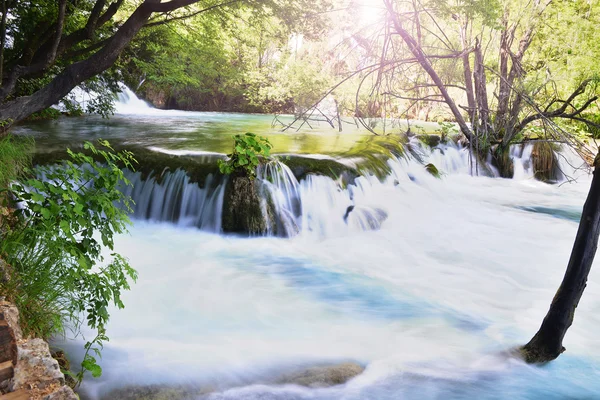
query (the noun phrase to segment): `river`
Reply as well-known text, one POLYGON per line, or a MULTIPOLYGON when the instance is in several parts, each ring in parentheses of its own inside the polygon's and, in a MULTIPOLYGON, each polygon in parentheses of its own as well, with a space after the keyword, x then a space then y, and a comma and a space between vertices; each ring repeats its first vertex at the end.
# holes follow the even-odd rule
MULTIPOLYGON (((168 384, 210 388, 195 397, 205 399, 589 399, 600 397, 600 270, 596 264, 564 344, 568 351, 546 366, 529 366, 504 355, 503 351, 527 342, 535 333, 564 274, 590 180, 584 172, 575 172, 563 161, 566 174, 579 176, 577 181, 551 185, 533 180, 525 159, 516 157, 517 173, 514 180, 469 175, 464 149, 450 146, 424 155, 444 173, 441 180, 430 175, 415 160, 389 160, 392 172, 383 182, 374 177, 362 177, 347 188, 339 188, 330 178, 309 178, 297 183, 302 203, 299 234, 289 238, 267 237, 243 238, 185 225, 136 218, 130 232, 116 239, 116 250, 126 256, 139 273, 139 281, 123 297, 126 308, 112 313, 102 360, 103 377, 85 381, 83 391, 89 398, 101 398, 112 389, 132 385, 168 384), (269 377, 296 367, 351 360, 367 367, 364 373, 344 385, 324 388, 263 384, 269 377), (343 214, 349 205, 383 211, 387 216, 374 230, 343 222, 343 214)), ((99 137, 120 140, 164 152, 199 155, 228 152, 229 134, 247 131, 268 135, 281 153, 339 154, 365 135, 358 131, 338 133, 327 128, 283 134, 271 126, 272 117, 236 114, 165 112, 146 108, 129 100, 121 103, 120 113, 111 119, 75 118, 21 126, 16 132, 35 136, 39 144, 62 144, 99 137)), ((80 342, 64 344, 75 356, 80 342)))

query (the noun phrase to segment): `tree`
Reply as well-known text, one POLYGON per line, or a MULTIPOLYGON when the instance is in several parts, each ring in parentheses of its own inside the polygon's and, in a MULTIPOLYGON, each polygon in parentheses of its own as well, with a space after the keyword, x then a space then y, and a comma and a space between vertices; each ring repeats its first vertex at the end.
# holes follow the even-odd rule
MULTIPOLYGON (((583 20, 588 31, 596 28, 591 4, 584 13, 576 13, 577 4, 559 4, 538 0, 523 4, 508 0, 462 0, 450 3, 441 0, 400 2, 392 0, 382 0, 387 15, 380 25, 377 49, 380 53, 379 61, 360 71, 365 80, 371 78, 372 84, 367 88, 372 98, 366 110, 374 109, 379 116, 409 117, 408 110, 429 103, 445 105, 459 128, 475 151, 485 157, 491 150, 502 175, 508 177, 512 175, 508 150, 510 144, 520 141, 532 125, 545 130, 542 139, 565 142, 576 148, 583 148, 582 142, 575 136, 564 131, 560 120, 581 122, 588 127, 600 126, 584 115, 597 100, 597 80, 595 72, 583 66, 594 64, 594 60, 577 51, 577 71, 560 66, 569 61, 570 52, 560 52, 552 58, 546 57, 550 49, 536 38, 537 32, 547 39, 549 29, 558 22, 555 15, 563 13, 569 16, 570 21, 583 20), (406 110, 394 115, 385 110, 398 110, 398 104, 404 104, 406 110), (564 79, 565 70, 571 70, 568 79, 564 79)), ((356 116, 375 113, 361 111, 357 102, 356 116)))
MULTIPOLYGON (((206 111, 272 112, 290 109, 296 84, 302 79, 292 72, 298 63, 290 48, 290 38, 301 35, 305 38, 320 36, 325 20, 321 14, 309 16, 298 15, 300 7, 306 7, 302 0, 287 1, 288 7, 276 9, 254 8, 223 9, 213 10, 209 16, 198 16, 142 30, 122 55, 119 61, 127 83, 136 89, 137 93, 159 107, 206 111), (291 19, 289 14, 298 16, 291 19)), ((321 2, 314 2, 310 12, 314 13, 327 5, 321 2)))
POLYGON ((76 86, 105 73, 117 62, 119 56, 142 28, 161 25, 206 13, 217 8, 227 8, 284 9, 292 4, 297 5, 289 8, 290 14, 297 16, 305 5, 302 0, 291 2, 271 0, 173 0, 162 2, 158 0, 145 0, 140 4, 123 0, 57 0, 29 1, 1 0, 3 15, 0 36, 4 45, 0 53, 2 64, 2 84, 0 88, 0 116, 5 132, 11 124, 22 120, 33 113, 47 108, 61 100, 76 86))
POLYGON ((594 160, 594 169, 592 182, 582 213, 581 219, 568 265, 565 275, 539 330, 531 340, 519 350, 527 362, 534 363, 551 361, 558 357, 565 349, 562 344, 563 339, 568 329, 572 325, 575 311, 582 296, 597 248, 600 231, 600 152, 594 160))

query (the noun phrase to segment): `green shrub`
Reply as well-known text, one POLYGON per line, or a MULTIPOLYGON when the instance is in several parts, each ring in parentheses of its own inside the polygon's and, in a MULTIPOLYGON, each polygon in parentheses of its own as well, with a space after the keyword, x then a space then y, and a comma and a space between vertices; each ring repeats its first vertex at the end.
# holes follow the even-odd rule
POLYGON ((0 284, 0 290, 20 308, 24 333, 45 338, 65 334, 67 327, 77 336, 83 323, 97 332, 96 337, 86 343, 82 371, 75 376, 80 382, 86 369, 94 376, 100 376, 101 370, 94 355, 99 356, 103 341, 107 340, 105 328, 109 318, 108 308, 111 302, 119 308, 123 307, 121 291, 129 289, 129 279, 135 281, 136 273, 122 256, 113 252, 115 234, 125 232, 129 222, 128 214, 131 202, 119 189, 123 183, 129 184, 122 172, 123 166, 132 169, 133 155, 125 150, 116 154, 106 141, 99 141, 99 149, 87 141, 84 146, 93 156, 67 151, 71 159, 58 166, 37 167, 34 172, 43 179, 32 178, 10 185, 11 192, 22 205, 14 214, 17 224, 4 230, 0 247, 1 254, 9 264, 9 279, 0 284), (94 162, 94 157, 104 160, 102 164, 94 162))
POLYGON ((256 167, 260 164, 260 159, 269 157, 272 146, 268 139, 251 133, 246 133, 243 135, 235 135, 231 137, 234 139, 234 147, 232 153, 227 155, 228 161, 218 160, 218 166, 222 174, 230 174, 236 171, 244 171, 253 180, 256 175, 256 167))
POLYGON ((32 114, 28 117, 27 118, 28 121, 35 121, 52 120, 56 119, 61 116, 61 114, 60 110, 51 107, 32 114))

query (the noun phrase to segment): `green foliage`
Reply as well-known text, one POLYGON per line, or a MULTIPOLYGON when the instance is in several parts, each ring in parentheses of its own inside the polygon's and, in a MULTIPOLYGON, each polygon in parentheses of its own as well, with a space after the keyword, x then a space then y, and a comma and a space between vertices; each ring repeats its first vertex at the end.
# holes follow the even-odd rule
POLYGON ((218 166, 222 174, 230 174, 236 171, 244 171, 253 180, 256 175, 256 168, 261 161, 261 158, 269 158, 272 146, 268 139, 251 133, 246 133, 243 135, 235 135, 231 137, 234 139, 234 147, 232 153, 227 155, 228 161, 218 160, 218 166))
POLYGON ((27 118, 27 120, 32 121, 49 120, 53 120, 58 118, 61 114, 59 110, 51 107, 32 114, 27 118))
POLYGON ((93 354, 99 356, 102 343, 107 340, 105 333, 111 303, 122 309, 121 292, 129 288, 129 279, 135 281, 137 274, 122 256, 114 252, 114 235, 126 231, 131 200, 121 193, 121 185, 130 183, 124 178, 122 167, 131 168, 135 161, 131 153, 126 151, 116 153, 106 141, 100 140, 98 149, 87 141, 83 147, 93 155, 69 152, 70 159, 59 166, 37 167, 33 172, 42 178, 30 178, 11 185, 9 189, 22 206, 13 213, 15 224, 2 230, 0 253, 10 265, 10 279, 0 284, 0 290, 17 304, 21 312, 22 324, 25 333, 45 338, 65 333, 67 327, 77 335, 83 323, 97 332, 96 337, 86 343, 82 370, 76 377, 81 381, 85 370, 91 371, 93 376, 99 376, 101 370, 93 354), (101 159, 103 164, 97 163, 94 159, 101 159))
POLYGON ((8 135, 0 139, 0 196, 10 182, 18 178, 23 171, 30 165, 33 146, 33 140, 26 138, 15 137, 11 135, 8 135))
POLYGON ((440 128, 441 137, 441 141, 444 142, 450 137, 453 137, 461 133, 460 132, 458 127, 455 123, 449 122, 445 122, 441 121, 443 122, 439 122, 440 128))
POLYGON ((278 112, 291 110, 292 100, 298 99, 305 104, 304 97, 316 98, 332 82, 322 83, 325 79, 321 62, 293 55, 290 46, 290 36, 314 36, 322 30, 324 17, 317 12, 326 8, 326 3, 322 1, 310 1, 311 18, 305 18, 307 0, 286 0, 276 3, 262 0, 254 4, 241 2, 172 24, 156 26, 143 30, 122 55, 120 61, 127 83, 147 98, 168 101, 170 106, 187 110, 259 112, 278 112))

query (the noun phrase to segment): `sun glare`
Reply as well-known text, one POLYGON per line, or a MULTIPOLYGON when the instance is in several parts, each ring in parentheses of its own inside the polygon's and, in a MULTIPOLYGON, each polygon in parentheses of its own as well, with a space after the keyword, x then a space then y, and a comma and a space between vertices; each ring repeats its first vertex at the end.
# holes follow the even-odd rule
POLYGON ((359 0, 353 3, 355 7, 359 10, 360 16, 360 22, 362 26, 373 25, 382 20, 385 11, 381 0, 359 0))

